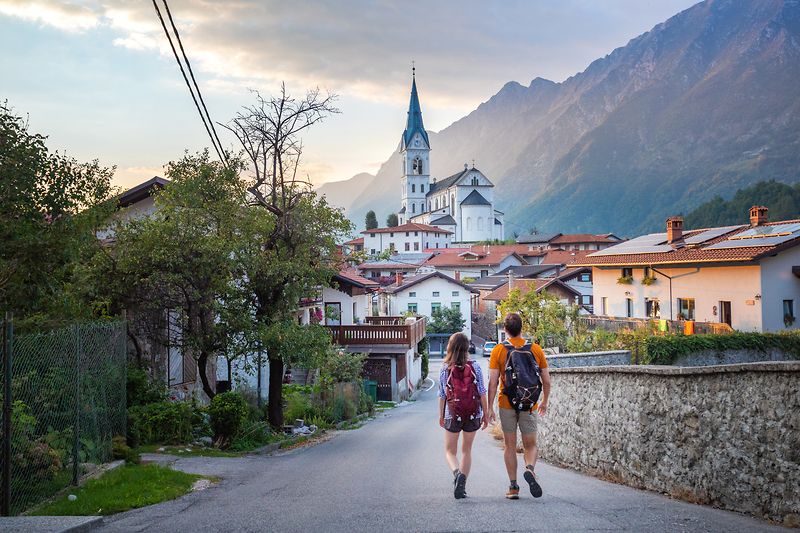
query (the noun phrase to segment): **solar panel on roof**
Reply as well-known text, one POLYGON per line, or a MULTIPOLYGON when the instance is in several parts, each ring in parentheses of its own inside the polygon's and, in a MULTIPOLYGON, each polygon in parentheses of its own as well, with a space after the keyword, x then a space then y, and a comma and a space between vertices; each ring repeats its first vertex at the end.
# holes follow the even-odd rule
POLYGON ((785 224, 769 226, 761 226, 749 229, 745 231, 730 237, 731 240, 737 239, 750 239, 766 237, 784 236, 793 234, 800 231, 800 223, 793 223, 791 224, 785 224))
POLYGON ((643 244, 639 246, 629 246, 623 247, 615 246, 590 254, 590 256, 619 255, 647 254, 650 253, 662 253, 669 252, 673 250, 672 246, 668 245, 649 245, 643 244))
POLYGON ((730 239, 716 243, 705 248, 706 249, 723 249, 774 246, 799 238, 800 234, 788 234, 786 235, 766 236, 762 237, 750 238, 730 239))
POLYGON ((742 226, 728 226, 726 227, 712 228, 691 236, 685 239, 685 244, 700 244, 724 235, 741 227, 742 226))

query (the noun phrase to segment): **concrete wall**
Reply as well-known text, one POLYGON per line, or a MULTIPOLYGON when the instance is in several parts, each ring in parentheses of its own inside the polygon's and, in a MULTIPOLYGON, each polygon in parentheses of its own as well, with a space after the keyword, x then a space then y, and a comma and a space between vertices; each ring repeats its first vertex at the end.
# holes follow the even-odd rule
POLYGON ((607 297, 606 316, 626 317, 626 297, 633 300, 634 318, 647 318, 645 310, 645 299, 659 299, 662 319, 678 319, 677 298, 695 298, 695 322, 720 322, 719 301, 731 301, 732 328, 742 331, 762 331, 761 301, 756 296, 762 294, 762 277, 759 265, 749 266, 724 267, 658 268, 672 278, 672 298, 670 298, 670 280, 656 274, 657 283, 647 286, 642 284, 643 268, 633 268, 633 283, 629 285, 616 283, 622 272, 620 267, 593 268, 593 294, 595 314, 603 314, 602 298, 607 297), (674 308, 671 316, 670 311, 671 304, 674 308))
POLYGON ((540 424, 540 453, 543 459, 636 487, 665 493, 677 498, 746 513, 791 525, 800 524, 800 362, 783 362, 688 368, 620 366, 551 369, 553 386, 549 412, 540 424))

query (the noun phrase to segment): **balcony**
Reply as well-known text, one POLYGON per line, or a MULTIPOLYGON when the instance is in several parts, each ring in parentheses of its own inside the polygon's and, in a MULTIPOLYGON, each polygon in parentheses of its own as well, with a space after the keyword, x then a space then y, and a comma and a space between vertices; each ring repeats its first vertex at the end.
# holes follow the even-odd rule
POLYGON ((402 317, 366 317, 366 324, 360 325, 349 325, 327 326, 333 337, 333 343, 342 346, 357 346, 384 345, 402 346, 408 348, 414 348, 425 336, 426 322, 424 317, 417 318, 414 322, 406 323, 406 319, 402 317))

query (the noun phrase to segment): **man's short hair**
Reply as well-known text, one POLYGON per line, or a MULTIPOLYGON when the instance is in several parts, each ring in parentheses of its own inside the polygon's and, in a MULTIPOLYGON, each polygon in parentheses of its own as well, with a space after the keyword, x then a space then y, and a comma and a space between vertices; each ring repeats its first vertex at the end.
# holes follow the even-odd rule
POLYGON ((510 336, 515 337, 520 335, 522 327, 522 319, 518 313, 508 313, 504 319, 504 329, 510 336))

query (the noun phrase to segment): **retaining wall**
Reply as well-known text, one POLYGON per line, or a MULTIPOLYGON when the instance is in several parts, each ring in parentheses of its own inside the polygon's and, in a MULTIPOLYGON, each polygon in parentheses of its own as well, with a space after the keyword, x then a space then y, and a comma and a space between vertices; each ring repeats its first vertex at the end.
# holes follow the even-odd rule
POLYGON ((552 391, 548 415, 540 422, 540 455, 546 460, 639 488, 659 491, 681 499, 747 513, 791 525, 800 525, 800 362, 770 362, 762 363, 698 367, 639 366, 604 366, 551 369, 552 391))
POLYGON ((631 355, 630 351, 622 350, 617 351, 608 351, 588 352, 547 355, 548 368, 567 368, 585 366, 627 365, 631 363, 631 355))

